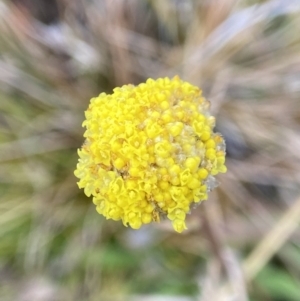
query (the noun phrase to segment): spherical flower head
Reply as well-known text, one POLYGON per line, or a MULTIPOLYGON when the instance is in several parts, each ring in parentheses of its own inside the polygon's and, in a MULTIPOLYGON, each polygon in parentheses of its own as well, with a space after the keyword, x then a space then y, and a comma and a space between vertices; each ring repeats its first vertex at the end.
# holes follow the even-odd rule
POLYGON ((134 229, 138 229, 144 224, 160 221, 164 216, 170 219, 176 232, 182 232, 186 227, 185 223, 186 215, 195 204, 207 199, 207 193, 216 186, 214 175, 226 172, 225 161, 225 143, 221 135, 213 132, 216 119, 209 114, 209 102, 203 97, 200 89, 186 82, 176 76, 172 79, 162 78, 156 80, 150 79, 136 86, 128 85, 114 89, 111 95, 101 93, 98 97, 92 98, 89 107, 85 113, 86 119, 82 124, 86 129, 84 134, 85 140, 82 148, 78 150, 79 160, 75 174, 79 179, 78 186, 83 189, 88 197, 92 196, 97 211, 108 219, 121 220, 125 226, 129 225, 134 229))

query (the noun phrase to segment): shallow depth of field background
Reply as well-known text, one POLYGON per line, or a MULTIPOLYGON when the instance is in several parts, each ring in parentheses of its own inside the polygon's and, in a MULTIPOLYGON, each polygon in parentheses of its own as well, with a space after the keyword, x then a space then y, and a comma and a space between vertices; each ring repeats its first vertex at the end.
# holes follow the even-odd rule
POLYGON ((300 0, 257 1, 253 0, 64 0, 1 0, 0 5, 0 301, 125 301, 223 301, 227 300, 246 301, 300 301, 300 295, 300 127, 300 0), (78 189, 73 172, 77 162, 77 149, 83 142, 81 123, 90 98, 102 92, 111 92, 114 87, 130 83, 137 84, 148 79, 176 75, 204 89, 203 93, 211 102, 211 109, 217 120, 217 129, 226 137, 228 173, 217 177, 221 185, 209 195, 209 200, 194 210, 188 218, 188 230, 181 234, 175 233, 168 222, 146 226, 137 231, 124 227, 121 222, 107 221, 96 213, 93 203, 78 189))

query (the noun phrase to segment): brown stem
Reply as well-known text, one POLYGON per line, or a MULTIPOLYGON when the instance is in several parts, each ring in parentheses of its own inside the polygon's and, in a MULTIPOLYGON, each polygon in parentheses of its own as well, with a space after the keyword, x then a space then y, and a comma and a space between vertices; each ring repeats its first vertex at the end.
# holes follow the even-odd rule
POLYGON ((221 267, 222 271, 222 273, 227 273, 227 269, 222 253, 222 241, 220 233, 218 232, 216 228, 211 221, 209 217, 209 212, 208 207, 209 205, 205 202, 203 205, 202 210, 203 228, 210 245, 210 247, 214 255, 217 259, 221 267))

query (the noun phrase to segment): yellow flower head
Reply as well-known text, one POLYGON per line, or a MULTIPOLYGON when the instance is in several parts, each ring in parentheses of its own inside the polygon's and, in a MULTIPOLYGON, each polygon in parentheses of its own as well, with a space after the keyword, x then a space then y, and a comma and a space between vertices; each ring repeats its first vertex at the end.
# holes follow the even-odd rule
POLYGON ((121 220, 125 226, 129 225, 135 229, 164 217, 170 218, 176 232, 181 232, 186 229, 185 218, 192 205, 207 199, 207 192, 216 186, 214 176, 220 172, 226 172, 225 161, 225 144, 221 135, 213 132, 215 120, 209 113, 209 102, 202 97, 200 89, 182 80, 177 76, 172 79, 162 78, 156 80, 150 79, 138 86, 128 85, 114 89, 113 94, 109 95, 102 93, 97 98, 92 98, 89 107, 85 113, 86 119, 83 124, 86 129, 84 136, 86 140, 82 148, 78 150, 79 160, 75 174, 79 178, 78 187, 83 188, 87 196, 92 196, 97 211, 108 219, 121 220))

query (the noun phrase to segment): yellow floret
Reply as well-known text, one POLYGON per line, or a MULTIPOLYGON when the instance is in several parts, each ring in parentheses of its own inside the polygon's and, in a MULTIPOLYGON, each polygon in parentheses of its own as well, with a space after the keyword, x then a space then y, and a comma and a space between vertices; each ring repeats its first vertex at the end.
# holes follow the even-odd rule
POLYGON ((189 168, 191 172, 194 172, 198 170, 199 164, 201 160, 199 157, 190 157, 192 158, 187 158, 184 164, 185 166, 185 167, 189 168))
POLYGON ((168 109, 170 105, 168 101, 162 101, 160 105, 160 107, 164 110, 168 109))
POLYGON ((206 157, 211 160, 214 160, 216 157, 216 153, 215 149, 209 148, 206 152, 206 157))
POLYGON ((150 79, 138 86, 128 85, 114 89, 112 94, 101 93, 98 97, 93 97, 85 114, 86 120, 82 123, 86 130, 84 134, 85 143, 78 152, 79 160, 74 174, 79 179, 78 184, 79 188, 83 188, 86 196, 92 196, 97 212, 108 219, 121 220, 124 225, 137 229, 144 224, 160 221, 160 215, 165 216, 172 221, 173 228, 179 233, 186 229, 185 221, 192 204, 207 199, 211 178, 218 173, 226 172, 225 160, 224 141, 221 135, 213 131, 215 123, 214 117, 209 115, 209 102, 201 96, 201 90, 176 76, 172 79, 162 78, 156 80, 150 79))
POLYGON ((208 175, 208 173, 207 169, 203 168, 200 168, 198 172, 199 178, 202 179, 206 179, 208 175))
POLYGON ((195 189, 200 187, 201 185, 200 179, 195 178, 191 178, 189 182, 188 183, 188 187, 191 189, 195 189))
POLYGON ((170 187, 170 185, 168 181, 160 181, 158 184, 159 187, 163 190, 168 190, 170 187))
POLYGON ((126 165, 125 161, 121 158, 120 157, 118 158, 114 161, 114 165, 117 169, 121 169, 126 165))
POLYGON ((143 213, 142 216, 142 222, 145 224, 147 224, 151 222, 152 220, 152 215, 148 213, 143 213))
POLYGON ((179 176, 180 178, 181 185, 183 186, 187 185, 187 184, 190 180, 192 178, 191 171, 189 169, 185 169, 185 170, 181 172, 179 176))
POLYGON ((168 128, 169 133, 174 137, 175 137, 179 135, 180 135, 181 131, 183 130, 184 124, 181 122, 176 122, 173 124, 171 124, 168 128))
POLYGON ((210 139, 206 141, 205 145, 207 149, 211 149, 210 148, 214 149, 216 145, 215 141, 212 139, 210 139))
POLYGON ((210 132, 208 131, 203 131, 201 135, 201 140, 203 141, 207 141, 211 136, 210 132))
POLYGON ((176 232, 180 233, 186 229, 188 228, 186 226, 184 220, 176 219, 172 222, 173 227, 176 232))
POLYGON ((167 110, 163 112, 161 116, 161 120, 165 123, 167 123, 165 124, 169 123, 173 121, 173 115, 171 110, 167 110))
POLYGON ((139 168, 135 167, 131 167, 128 171, 131 176, 133 177, 137 177, 141 175, 141 170, 139 168))

